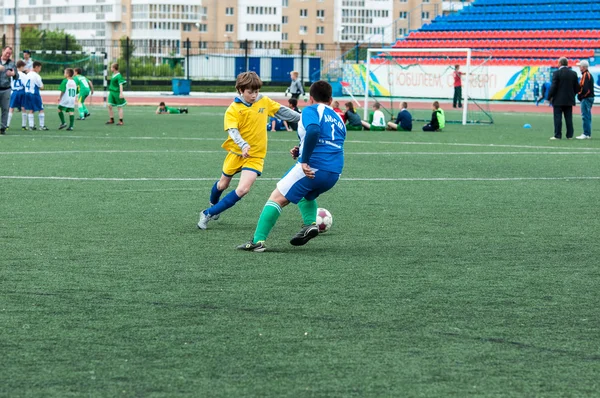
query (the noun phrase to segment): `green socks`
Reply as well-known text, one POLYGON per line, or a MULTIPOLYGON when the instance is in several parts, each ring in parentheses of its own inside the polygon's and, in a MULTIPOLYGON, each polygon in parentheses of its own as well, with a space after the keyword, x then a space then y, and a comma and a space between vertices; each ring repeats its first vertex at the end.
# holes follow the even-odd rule
POLYGON ((304 225, 310 225, 316 223, 317 211, 317 204, 316 200, 307 200, 303 197, 298 204, 298 207, 301 213, 304 225))
POLYGON ((83 118, 88 112, 88 110, 86 106, 82 103, 81 103, 79 107, 79 112, 80 118, 83 118))
POLYGON ((263 209, 259 218, 256 230, 254 235, 253 242, 254 243, 261 241, 265 241, 269 234, 272 229, 276 223, 281 213, 282 209, 276 202, 269 200, 265 205, 263 209))
POLYGON ((61 110, 58 114, 59 114, 59 117, 61 121, 61 124, 64 124, 65 123, 65 119, 64 114, 61 110))
POLYGON ((73 128, 74 124, 74 115, 70 115, 69 118, 69 127, 72 128, 73 128))

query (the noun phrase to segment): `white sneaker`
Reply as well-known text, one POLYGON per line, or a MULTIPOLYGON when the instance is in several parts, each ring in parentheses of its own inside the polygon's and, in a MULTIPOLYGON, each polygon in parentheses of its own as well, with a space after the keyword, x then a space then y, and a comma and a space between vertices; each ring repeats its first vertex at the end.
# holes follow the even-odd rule
POLYGON ((591 139, 591 136, 588 136, 584 134, 581 135, 574 138, 581 140, 586 139, 591 139))
POLYGON ((211 221, 211 217, 204 214, 204 211, 201 211, 200 214, 200 218, 198 223, 197 226, 199 229, 206 230, 208 222, 211 221))
POLYGON ((553 136, 549 139, 552 140, 559 140, 562 138, 558 138, 554 136, 553 136))

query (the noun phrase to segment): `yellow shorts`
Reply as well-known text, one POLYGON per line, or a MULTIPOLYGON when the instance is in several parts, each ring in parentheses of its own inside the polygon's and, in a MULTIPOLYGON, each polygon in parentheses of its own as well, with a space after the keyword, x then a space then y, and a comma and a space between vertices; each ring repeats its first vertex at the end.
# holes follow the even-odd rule
POLYGON ((245 158, 240 155, 229 152, 227 155, 223 164, 222 172, 225 176, 230 177, 238 173, 243 170, 250 170, 256 172, 260 176, 262 173, 264 165, 264 159, 260 158, 245 158))

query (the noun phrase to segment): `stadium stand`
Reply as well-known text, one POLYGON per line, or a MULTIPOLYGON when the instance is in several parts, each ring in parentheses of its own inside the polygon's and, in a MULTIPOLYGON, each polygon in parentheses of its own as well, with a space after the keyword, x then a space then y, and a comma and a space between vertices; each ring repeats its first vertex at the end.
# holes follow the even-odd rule
MULTIPOLYGON (((596 0, 477 0, 456 14, 439 16, 429 24, 423 26, 420 30, 411 32, 406 38, 397 41, 393 48, 473 48, 473 63, 490 58, 488 65, 555 66, 559 57, 566 56, 573 62, 592 58, 600 47, 600 2, 596 0)), ((407 54, 395 53, 394 59, 401 63, 445 64, 449 62, 464 63, 464 59, 438 53, 413 53, 407 54)))

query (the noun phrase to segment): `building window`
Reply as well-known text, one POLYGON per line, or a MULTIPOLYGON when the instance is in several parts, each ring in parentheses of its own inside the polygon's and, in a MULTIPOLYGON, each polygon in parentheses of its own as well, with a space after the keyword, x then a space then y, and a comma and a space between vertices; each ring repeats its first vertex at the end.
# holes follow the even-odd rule
POLYGON ((320 9, 319 11, 318 9, 316 13, 317 17, 318 18, 324 18, 325 16, 325 10, 320 9))
POLYGON ((232 7, 227 7, 226 10, 226 15, 229 16, 233 16, 234 14, 234 8, 232 7))
POLYGON ((205 41, 200 41, 199 44, 199 48, 201 49, 205 49, 209 46, 207 46, 207 42, 205 41))
POLYGON ((232 24, 226 24, 225 31, 225 32, 232 33, 234 30, 234 25, 232 24))
POLYGON ((283 33, 282 36, 282 41, 288 41, 288 33, 283 33))
POLYGON ((127 27, 126 23, 122 23, 121 25, 121 29, 124 33, 127 29, 127 27))
POLYGON ((231 41, 229 41, 224 43, 225 47, 225 49, 233 49, 234 47, 234 43, 231 41))
POLYGON ((201 24, 197 25, 198 27, 199 32, 207 32, 207 24, 201 24))
POLYGON ((324 33, 324 27, 322 26, 318 26, 316 29, 316 34, 319 35, 323 35, 324 33))
POLYGON ((402 19, 407 19, 407 13, 405 10, 404 12, 400 12, 399 14, 399 18, 402 19))
POLYGON ((308 31, 308 27, 306 26, 300 26, 299 34, 304 35, 306 35, 308 31))
POLYGON ((300 17, 304 18, 308 17, 308 9, 300 9, 300 17))
POLYGON ((423 13, 422 11, 422 19, 427 20, 429 20, 430 19, 429 14, 429 12, 428 11, 424 11, 423 13))
POLYGON ((182 27, 183 31, 187 31, 187 32, 191 31, 191 26, 193 25, 186 23, 184 23, 182 27))
POLYGON ((324 51, 325 47, 324 49, 324 44, 322 43, 318 43, 320 44, 316 44, 316 50, 319 51, 324 51))
POLYGON ((282 24, 287 24, 288 22, 288 16, 283 16, 282 19, 282 24))
POLYGON ((282 7, 288 7, 289 5, 289 0, 282 0, 282 7))

